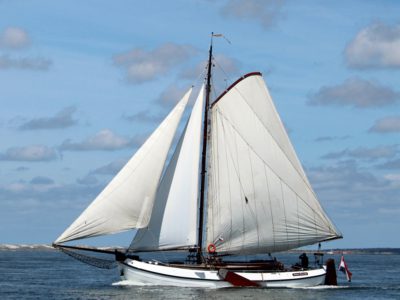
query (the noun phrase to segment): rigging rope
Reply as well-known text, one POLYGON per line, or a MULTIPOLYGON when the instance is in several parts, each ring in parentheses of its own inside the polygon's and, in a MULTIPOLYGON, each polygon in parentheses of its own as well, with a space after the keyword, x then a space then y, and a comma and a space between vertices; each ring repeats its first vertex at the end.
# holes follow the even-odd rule
POLYGON ((77 251, 68 250, 62 247, 58 248, 64 253, 70 256, 75 259, 92 266, 103 269, 112 269, 117 267, 117 264, 115 260, 110 260, 98 258, 97 257, 89 256, 76 252, 77 251))

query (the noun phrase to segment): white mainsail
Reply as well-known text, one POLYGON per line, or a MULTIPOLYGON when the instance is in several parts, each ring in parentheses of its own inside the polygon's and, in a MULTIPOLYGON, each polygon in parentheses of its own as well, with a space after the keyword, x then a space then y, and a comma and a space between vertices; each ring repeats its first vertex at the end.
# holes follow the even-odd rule
POLYGON ((148 227, 140 229, 137 233, 130 247, 130 250, 137 251, 163 249, 172 249, 189 247, 196 245, 197 233, 197 211, 199 172, 201 133, 204 97, 204 85, 200 91, 187 124, 160 184, 148 227))
POLYGON ((207 245, 211 243, 216 245, 218 253, 261 253, 282 251, 316 243, 320 241, 336 238, 342 236, 324 212, 318 201, 293 148, 260 73, 252 73, 238 81, 213 105, 211 112, 211 152, 210 156, 207 218, 207 245))
POLYGON ((122 169, 86 209, 64 232, 55 242, 56 244, 78 239, 120 232, 134 228, 141 228, 148 225, 153 205, 156 192, 167 156, 177 128, 191 93, 191 88, 158 127, 122 169))

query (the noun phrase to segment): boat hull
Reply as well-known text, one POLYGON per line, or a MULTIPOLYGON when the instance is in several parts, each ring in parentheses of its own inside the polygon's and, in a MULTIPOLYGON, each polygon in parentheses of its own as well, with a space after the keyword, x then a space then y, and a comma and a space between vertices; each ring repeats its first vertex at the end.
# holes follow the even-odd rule
MULTIPOLYGON (((121 278, 128 281, 129 284, 141 286, 148 285, 187 287, 219 288, 232 287, 233 285, 219 276, 217 270, 213 270, 201 268, 186 268, 173 267, 166 265, 148 262, 143 262, 131 259, 127 259, 123 262, 119 262, 119 266, 121 271, 121 278)), ((324 284, 326 272, 324 268, 300 271, 244 271, 235 271, 235 273, 247 279, 256 283, 261 287, 276 288, 310 287, 324 284)))

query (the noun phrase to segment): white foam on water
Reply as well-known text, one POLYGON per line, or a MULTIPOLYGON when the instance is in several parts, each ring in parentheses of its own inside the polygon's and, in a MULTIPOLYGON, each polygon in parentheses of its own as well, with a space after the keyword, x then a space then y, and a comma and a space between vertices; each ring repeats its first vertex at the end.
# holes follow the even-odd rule
POLYGON ((5 249, 16 250, 14 249, 18 249, 21 247, 18 245, 10 244, 6 244, 1 246, 4 247, 5 249))
POLYGON ((292 287, 290 288, 297 289, 306 289, 317 290, 334 289, 343 289, 350 288, 350 286, 341 286, 323 285, 318 285, 320 286, 304 287, 292 287))
POLYGON ((123 280, 118 282, 112 283, 112 286, 147 286, 146 284, 142 284, 134 282, 127 280, 123 280))

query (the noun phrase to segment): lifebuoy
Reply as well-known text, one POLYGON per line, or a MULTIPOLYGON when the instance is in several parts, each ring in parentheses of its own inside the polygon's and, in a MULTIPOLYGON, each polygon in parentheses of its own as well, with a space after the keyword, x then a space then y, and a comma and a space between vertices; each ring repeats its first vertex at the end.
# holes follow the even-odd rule
POLYGON ((216 246, 212 243, 210 244, 209 244, 207 249, 209 253, 215 253, 216 251, 216 246))

